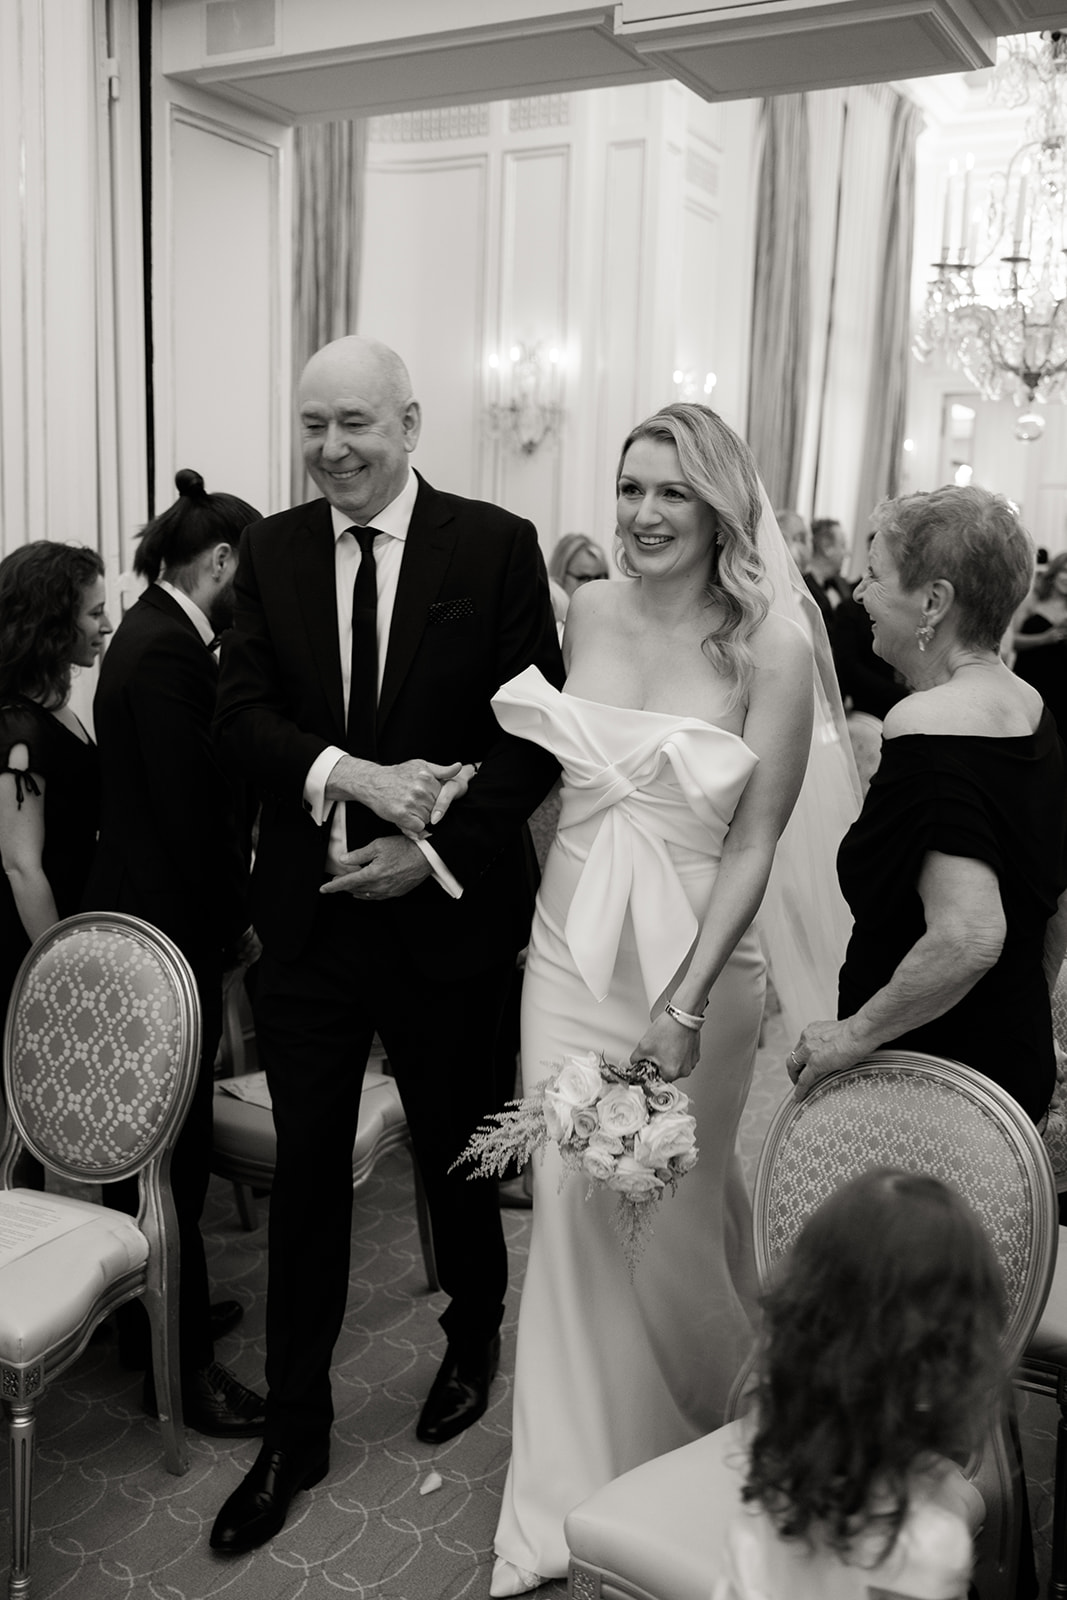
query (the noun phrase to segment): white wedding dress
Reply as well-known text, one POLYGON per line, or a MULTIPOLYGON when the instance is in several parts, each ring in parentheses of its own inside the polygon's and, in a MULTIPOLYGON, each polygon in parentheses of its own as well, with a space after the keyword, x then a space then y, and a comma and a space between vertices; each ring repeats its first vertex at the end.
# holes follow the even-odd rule
MULTIPOLYGON (((535 1164, 533 1228, 518 1330, 512 1455, 495 1542, 497 1556, 529 1575, 560 1577, 568 1570, 563 1525, 566 1512, 621 1472, 720 1426, 730 1386, 751 1345, 755 1282, 748 1200, 735 1153, 735 1138, 756 1055, 766 971, 758 938, 749 930, 714 985, 702 1034, 700 1065, 684 1085, 697 1121, 699 1162, 662 1201, 632 1283, 612 1219, 616 1197, 562 1173, 555 1148, 535 1164)), ((625 1063, 689 955, 711 892, 726 832, 757 759, 739 736, 693 718, 609 706, 560 693, 532 667, 503 687, 492 703, 503 728, 553 750, 563 768, 559 831, 548 856, 533 926, 523 987, 522 1054, 524 1088, 527 1093, 569 1054, 596 1051, 625 1063)))

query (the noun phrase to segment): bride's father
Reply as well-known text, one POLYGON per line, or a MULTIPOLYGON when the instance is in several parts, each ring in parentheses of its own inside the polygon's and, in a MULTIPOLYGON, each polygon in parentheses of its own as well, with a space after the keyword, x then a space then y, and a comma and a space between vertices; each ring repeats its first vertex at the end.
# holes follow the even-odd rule
POLYGON ((533 663, 560 685, 562 668, 547 580, 532 524, 499 508, 437 491, 410 468, 422 421, 403 361, 381 344, 351 336, 323 347, 307 364, 297 393, 307 471, 326 497, 255 523, 244 535, 236 581, 236 620, 222 658, 217 730, 228 759, 255 784, 263 801, 253 885, 255 924, 263 942, 255 1015, 258 1051, 269 1082, 277 1131, 277 1166, 270 1207, 266 1374, 269 1390, 264 1448, 215 1521, 212 1547, 237 1554, 262 1544, 282 1527, 292 1495, 327 1474, 332 1416, 330 1363, 347 1302, 352 1202, 351 1158, 366 1054, 376 1029, 396 1075, 428 1197, 440 1280, 451 1300, 441 1318, 448 1349, 417 1424, 420 1440, 442 1443, 482 1415, 497 1359, 507 1264, 495 1186, 447 1172, 475 1125, 493 1105, 493 1047, 516 953, 527 939, 535 873, 525 822, 556 776, 556 763, 533 744, 502 734, 489 703, 498 686, 533 663))

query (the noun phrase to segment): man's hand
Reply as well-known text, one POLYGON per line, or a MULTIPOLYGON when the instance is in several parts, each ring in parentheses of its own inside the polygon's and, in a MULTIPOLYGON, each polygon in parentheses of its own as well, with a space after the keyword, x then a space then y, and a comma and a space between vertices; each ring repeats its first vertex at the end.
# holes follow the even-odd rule
POLYGON ((406 833, 418 836, 426 829, 443 785, 456 778, 461 771, 462 763, 442 765, 419 759, 413 759, 391 766, 381 766, 347 756, 336 763, 327 780, 326 795, 327 800, 355 800, 365 805, 383 819, 406 833))
POLYGON ((358 899, 377 900, 396 898, 405 895, 431 874, 430 864, 415 843, 405 837, 385 836, 347 853, 342 858, 347 870, 321 887, 320 894, 347 893, 358 899))

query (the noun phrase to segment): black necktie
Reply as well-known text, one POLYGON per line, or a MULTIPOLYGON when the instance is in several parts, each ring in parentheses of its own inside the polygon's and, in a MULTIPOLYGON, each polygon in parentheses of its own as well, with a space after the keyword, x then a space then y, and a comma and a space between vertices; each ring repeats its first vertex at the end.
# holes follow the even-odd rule
POLYGON ((360 545, 361 557, 353 587, 351 662, 347 726, 348 746, 350 754, 374 760, 376 752, 375 730, 378 690, 377 603, 377 577, 373 543, 378 530, 371 527, 354 527, 352 531, 360 545))

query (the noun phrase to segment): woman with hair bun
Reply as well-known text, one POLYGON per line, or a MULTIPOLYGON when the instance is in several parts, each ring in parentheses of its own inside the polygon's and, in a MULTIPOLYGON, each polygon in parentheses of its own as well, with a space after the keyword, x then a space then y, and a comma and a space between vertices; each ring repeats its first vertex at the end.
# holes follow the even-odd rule
POLYGON ((996 1255, 976 1215, 956 1191, 933 1176, 882 1168, 867 1172, 836 1191, 808 1220, 763 1301, 763 1328, 754 1413, 720 1430, 709 1470, 724 1469, 742 1502, 726 1534, 725 1573, 712 1589, 712 1600, 759 1600, 770 1595, 802 1600, 882 1595, 930 1600, 965 1600, 972 1563, 972 1539, 985 1514, 980 1494, 958 1468, 981 1443, 999 1406, 1007 1377, 1000 1342, 1005 1319, 1004 1289, 996 1255))
POLYGON ((0 860, 0 1018, 19 967, 32 942, 58 920, 79 910, 95 844, 99 811, 99 772, 96 746, 69 704, 73 668, 94 666, 111 628, 105 609, 104 566, 95 549, 39 539, 19 548, 0 562, 0 860))
MULTIPOLYGON (((214 1360, 214 1339, 239 1319, 242 1307, 233 1299, 209 1308, 207 1271, 199 1223, 207 1188, 212 1140, 213 1066, 222 1029, 223 969, 255 954, 248 902, 246 841, 232 787, 215 754, 212 731, 217 685, 216 636, 232 623, 237 547, 244 528, 259 517, 252 505, 229 493, 207 493, 201 475, 185 468, 175 476, 179 499, 145 527, 134 560, 135 570, 151 582, 118 625, 93 705, 101 760, 100 842, 86 898, 87 906, 141 916, 173 939, 193 968, 202 1008, 202 1054, 194 1099, 174 1149, 171 1173, 180 1240, 180 1337, 185 1421, 203 1433, 223 1437, 253 1436, 263 1428, 263 1401, 214 1360)), ((120 1346, 130 1366, 148 1361, 147 1323, 138 1305, 120 1319, 120 1346)), ((116 1203, 132 1209, 137 1201, 132 1187, 116 1203)), ((154 1395, 148 1381, 145 1408, 153 1415, 154 1395)))

